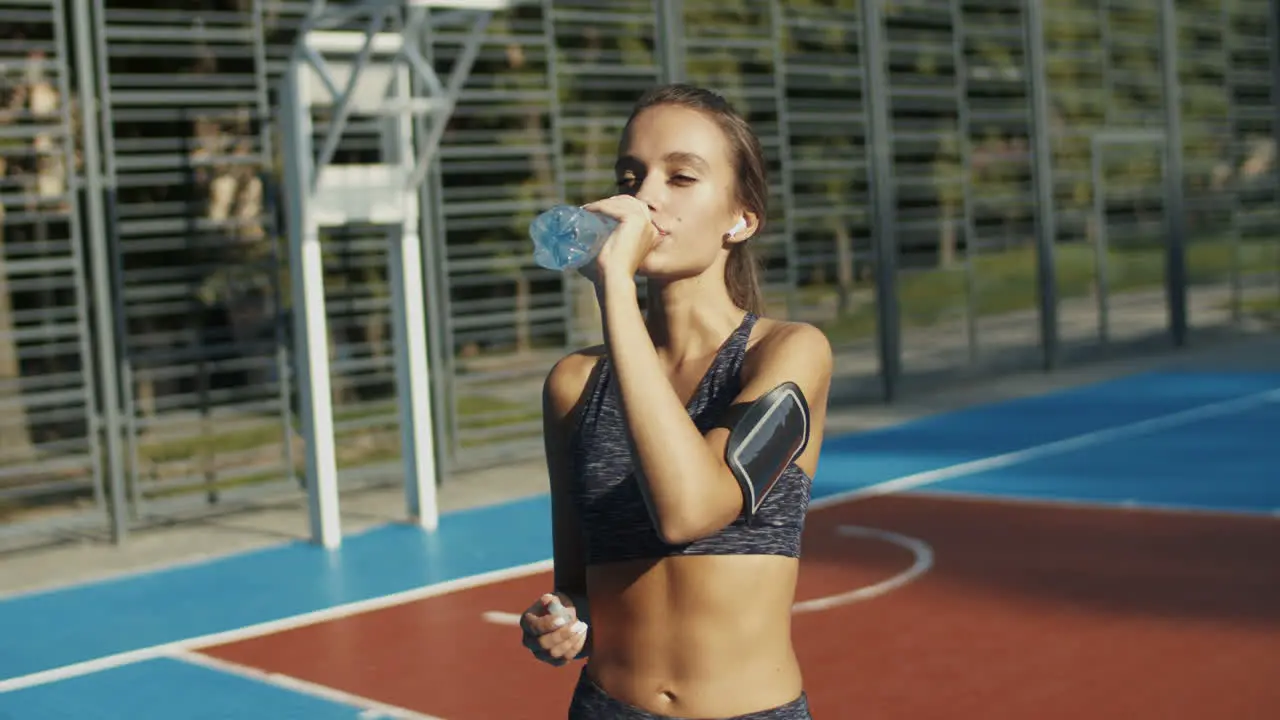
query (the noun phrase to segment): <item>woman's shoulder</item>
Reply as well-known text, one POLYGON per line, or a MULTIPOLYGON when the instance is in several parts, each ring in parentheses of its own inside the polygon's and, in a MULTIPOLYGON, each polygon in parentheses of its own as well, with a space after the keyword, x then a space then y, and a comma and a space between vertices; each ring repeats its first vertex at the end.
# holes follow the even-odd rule
POLYGON ((605 345, 597 345, 572 351, 558 359, 553 365, 547 375, 544 384, 544 405, 560 417, 567 417, 579 402, 606 352, 605 345))
POLYGON ((821 329, 809 323, 760 317, 755 325, 757 329, 748 345, 743 371, 772 371, 778 368, 788 368, 793 372, 803 375, 819 377, 830 374, 833 362, 833 352, 829 339, 821 329))

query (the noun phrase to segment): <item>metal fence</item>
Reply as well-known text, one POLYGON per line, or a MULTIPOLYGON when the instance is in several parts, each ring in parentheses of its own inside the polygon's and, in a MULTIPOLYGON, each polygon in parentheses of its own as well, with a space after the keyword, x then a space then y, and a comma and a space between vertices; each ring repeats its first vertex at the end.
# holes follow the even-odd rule
MULTIPOLYGON (((683 79, 720 89, 750 116, 770 157, 773 209, 762 249, 772 313, 823 326, 837 350, 837 401, 896 396, 900 385, 924 378, 1056 365, 1136 342, 1183 342, 1189 334, 1280 317, 1279 35, 1276 2, 1265 0, 541 0, 496 13, 429 178, 427 270, 440 465, 453 471, 525 457, 540 451, 539 393, 542 376, 562 352, 599 339, 593 298, 580 281, 536 268, 524 228, 553 201, 584 202, 610 192, 614 146, 632 100, 654 82, 683 79)), ((279 197, 281 162, 275 117, 279 76, 310 2, 279 0, 0 0, 0 539, 24 541, 54 532, 97 534, 223 508, 267 495, 297 495, 302 478, 292 373, 289 276, 279 197)), ((399 480, 399 444, 383 229, 353 227, 327 234, 326 263, 338 461, 342 486, 399 480)), ((373 118, 354 118, 339 157, 377 154, 373 118)), ((428 59, 444 73, 458 55, 462 36, 441 30, 425 37, 428 59)))

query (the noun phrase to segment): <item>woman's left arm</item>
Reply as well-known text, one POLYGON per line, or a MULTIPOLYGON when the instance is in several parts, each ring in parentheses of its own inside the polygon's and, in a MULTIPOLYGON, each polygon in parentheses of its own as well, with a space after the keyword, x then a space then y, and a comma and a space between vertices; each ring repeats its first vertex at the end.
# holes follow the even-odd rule
MULTIPOLYGON (((730 429, 717 427, 706 434, 700 433, 667 377, 648 332, 638 301, 634 277, 620 273, 601 278, 597 285, 604 321, 604 331, 637 464, 637 472, 657 530, 665 543, 684 544, 715 532, 732 522, 743 509, 743 492, 724 459, 730 429)), ((798 463, 812 477, 821 445, 832 369, 832 352, 826 336, 815 327, 797 322, 779 328, 754 346, 742 370, 743 387, 734 404, 751 402, 788 380, 800 387, 810 408, 810 440, 798 463)))

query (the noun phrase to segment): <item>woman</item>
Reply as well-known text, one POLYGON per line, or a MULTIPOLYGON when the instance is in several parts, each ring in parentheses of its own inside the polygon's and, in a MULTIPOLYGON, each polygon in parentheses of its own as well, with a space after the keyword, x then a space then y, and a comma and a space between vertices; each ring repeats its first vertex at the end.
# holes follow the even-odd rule
POLYGON ((621 221, 585 274, 596 286, 606 344, 567 355, 551 369, 544 387, 544 425, 554 524, 554 591, 535 601, 521 619, 525 645, 541 660, 558 665, 588 655, 570 706, 570 720, 687 717, 791 720, 811 717, 790 635, 800 540, 822 437, 832 360, 827 338, 812 326, 760 318, 760 289, 746 242, 762 228, 768 192, 765 157, 751 129, 720 97, 703 89, 672 84, 642 97, 622 134, 616 171, 620 195, 585 206, 621 221), (740 479, 725 459, 733 427, 732 414, 788 381, 798 387, 808 404, 808 440, 755 510, 740 479), (649 308, 643 315, 637 296, 636 275, 648 280, 649 308))

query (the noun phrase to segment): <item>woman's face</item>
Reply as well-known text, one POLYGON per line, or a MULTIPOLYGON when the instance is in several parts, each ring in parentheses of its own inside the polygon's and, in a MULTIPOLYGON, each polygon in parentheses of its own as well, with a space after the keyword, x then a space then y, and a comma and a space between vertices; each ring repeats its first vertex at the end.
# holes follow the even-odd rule
MULTIPOLYGON (((735 202, 736 181, 729 143, 715 121, 696 110, 677 106, 661 105, 645 109, 632 120, 620 144, 616 173, 620 193, 632 195, 646 204, 662 237, 640 267, 640 274, 653 278, 677 279, 702 274, 726 254, 725 237, 741 217, 735 202)), ((746 239, 750 232, 738 231, 736 240, 746 239)))

